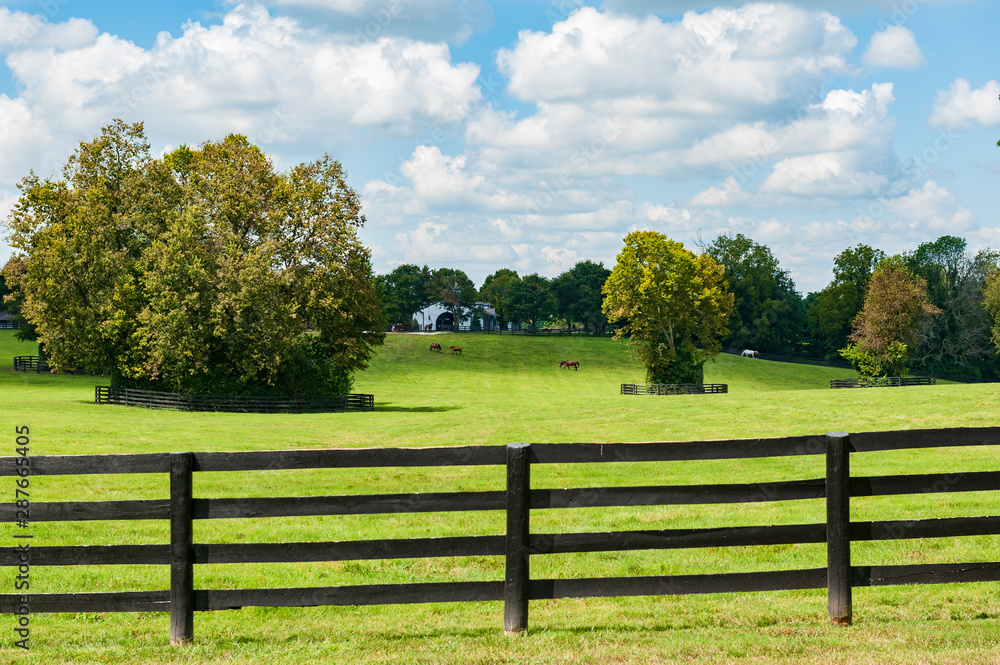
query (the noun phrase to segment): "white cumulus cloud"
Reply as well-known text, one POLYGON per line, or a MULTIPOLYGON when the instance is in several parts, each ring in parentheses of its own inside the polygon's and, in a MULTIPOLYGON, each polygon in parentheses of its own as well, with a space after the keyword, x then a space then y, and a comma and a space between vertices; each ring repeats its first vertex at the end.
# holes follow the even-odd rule
POLYGON ((1000 83, 993 79, 978 89, 972 89, 969 81, 963 78, 957 78, 952 83, 948 90, 938 92, 930 119, 931 126, 952 129, 966 129, 977 126, 982 127, 994 127, 1000 124, 1000 83))
POLYGON ((911 69, 927 64, 916 40, 914 33, 901 25, 893 25, 880 32, 873 34, 862 59, 865 64, 871 67, 911 69))
POLYGON ((965 232, 975 227, 977 220, 971 211, 956 204, 955 196, 951 192, 929 179, 921 188, 911 190, 904 195, 889 201, 887 208, 902 222, 911 228, 930 229, 937 233, 946 233, 953 234, 965 232))
POLYGON ((12 11, 5 7, 0 7, 0 53, 10 53, 25 49, 45 49, 49 48, 60 49, 77 48, 92 43, 98 37, 98 30, 92 22, 85 19, 73 18, 61 23, 50 23, 46 17, 19 11, 12 11))

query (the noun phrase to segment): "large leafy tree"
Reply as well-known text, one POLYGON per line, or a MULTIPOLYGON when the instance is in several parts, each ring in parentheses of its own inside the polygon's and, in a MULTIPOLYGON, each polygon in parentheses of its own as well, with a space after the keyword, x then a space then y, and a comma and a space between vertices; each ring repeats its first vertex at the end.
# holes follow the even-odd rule
POLYGON ((422 267, 411 264, 402 264, 386 275, 380 275, 376 279, 382 291, 384 312, 389 323, 404 323, 408 328, 411 324, 414 314, 434 302, 435 297, 431 287, 432 273, 426 265, 422 267))
POLYGON ((452 313, 456 332, 464 319, 469 319, 476 306, 478 291, 469 277, 462 270, 447 268, 442 268, 434 271, 430 283, 430 288, 433 295, 433 302, 438 302, 452 313))
POLYGON ((549 280, 535 273, 527 275, 510 286, 508 297, 507 313, 511 320, 522 324, 528 323, 532 330, 536 332, 538 323, 555 313, 556 305, 555 299, 551 291, 549 280))
POLYGON ((501 330, 506 330, 508 324, 511 319, 508 313, 510 291, 513 285, 520 281, 517 272, 507 268, 503 268, 486 277, 482 286, 479 291, 479 296, 482 301, 491 305, 496 312, 497 320, 501 330))
POLYGON ((24 269, 13 284, 23 299, 23 315, 34 324, 55 368, 75 362, 93 370, 110 370, 113 383, 191 392, 243 394, 337 394, 349 390, 351 373, 364 367, 383 335, 378 331, 382 316, 371 274, 370 255, 356 234, 364 222, 357 194, 347 186, 342 166, 328 157, 278 173, 261 150, 236 134, 194 149, 183 147, 158 159, 151 158, 142 125, 116 121, 91 142, 84 142, 68 160, 61 180, 43 180, 32 173, 20 183, 22 194, 8 220, 13 245, 23 252, 24 269))
POLYGON ((807 298, 806 319, 811 338, 817 342, 818 350, 829 357, 834 357, 838 350, 847 346, 852 329, 852 324, 863 306, 865 290, 879 262, 885 258, 884 252, 864 244, 859 244, 855 247, 846 249, 834 258, 833 279, 830 284, 813 297, 807 298))
POLYGON ((637 231, 625 236, 625 245, 604 287, 605 298, 603 308, 608 320, 616 324, 615 338, 629 338, 636 353, 647 369, 647 381, 654 383, 687 383, 701 381, 703 364, 721 351, 720 335, 725 334, 734 299, 724 286, 723 267, 707 254, 695 255, 681 244, 655 232, 637 231))
POLYGON ((556 315, 564 319, 570 324, 577 322, 581 323, 585 329, 597 329, 606 325, 606 319, 602 310, 603 300, 602 288, 612 272, 601 263, 595 263, 588 260, 577 263, 572 269, 563 273, 552 280, 551 287, 556 300, 556 315))
POLYGON ((922 321, 940 311, 928 302, 926 282, 908 269, 902 257, 894 256, 883 260, 870 280, 862 309, 855 320, 850 338, 853 343, 840 352, 850 361, 862 376, 903 376, 906 372, 906 359, 908 351, 915 347, 922 321))
POLYGON ((734 311, 729 323, 730 333, 722 340, 725 345, 774 352, 793 353, 798 350, 800 337, 805 327, 804 314, 801 299, 787 271, 782 269, 770 249, 741 234, 733 236, 721 236, 705 249, 724 269, 724 275, 729 289, 734 295, 734 311))
POLYGON ((961 238, 945 235, 933 242, 925 242, 905 257, 908 268, 926 281, 929 302, 941 310, 939 315, 925 319, 918 344, 911 355, 911 365, 932 372, 949 372, 978 376, 992 372, 991 361, 993 355, 990 342, 990 318, 983 304, 983 290, 988 274, 998 261, 998 254, 985 249, 973 256, 966 251, 966 241, 961 238))

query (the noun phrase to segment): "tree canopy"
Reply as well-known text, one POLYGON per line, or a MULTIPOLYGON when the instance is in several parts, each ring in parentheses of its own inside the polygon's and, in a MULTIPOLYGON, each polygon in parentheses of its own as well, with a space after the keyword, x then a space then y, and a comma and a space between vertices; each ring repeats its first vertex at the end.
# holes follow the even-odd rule
POLYGON ((884 253, 865 244, 859 244, 852 248, 847 248, 834 258, 833 281, 812 298, 806 308, 806 316, 809 329, 823 355, 833 356, 848 344, 853 322, 864 304, 864 294, 872 275, 880 261, 886 257, 884 253))
POLYGON ((538 323, 552 315, 556 308, 556 302, 551 292, 549 280, 535 273, 526 276, 510 285, 508 296, 507 313, 511 320, 523 324, 528 324, 532 330, 536 332, 538 323))
POLYGON ((377 276, 376 280, 382 291, 383 305, 386 318, 390 323, 402 323, 409 327, 415 314, 437 300, 431 286, 432 273, 426 265, 422 267, 411 264, 404 264, 396 267, 390 274, 377 276))
POLYGON ((795 353, 798 340, 805 328, 804 313, 802 303, 788 272, 782 269, 770 249, 740 234, 733 237, 720 235, 705 251, 722 265, 729 290, 734 294, 734 311, 729 323, 730 333, 721 341, 728 346, 780 353, 795 353))
POLYGON ((511 318, 508 312, 510 291, 513 285, 520 281, 517 272, 506 268, 503 268, 486 277, 482 286, 479 291, 479 296, 481 300, 491 305, 496 312, 497 322, 501 330, 506 330, 511 318))
POLYGON ((904 256, 908 269, 926 281, 928 301, 940 310, 940 315, 925 318, 921 331, 919 343, 911 355, 911 366, 932 372, 982 376, 984 370, 989 371, 993 354, 990 341, 990 318, 983 304, 983 291, 987 277, 997 264, 1000 257, 997 252, 983 250, 972 256, 966 249, 966 241, 962 238, 945 235, 932 242, 926 242, 904 256))
POLYGON ((924 319, 940 311, 927 301, 926 280, 912 274, 901 257, 895 256, 882 260, 870 281, 862 309, 855 320, 850 338, 854 343, 842 350, 842 355, 852 363, 862 376, 903 376, 906 372, 906 353, 915 346, 918 332, 924 319))
POLYGON ((184 146, 156 160, 150 155, 142 124, 116 121, 70 155, 60 180, 41 179, 33 173, 20 182, 21 195, 8 219, 12 245, 22 252, 23 269, 14 279, 25 317, 34 325, 54 367, 76 363, 95 371, 110 371, 113 383, 198 393, 259 394, 339 394, 349 390, 351 373, 366 366, 375 345, 382 343, 380 302, 372 280, 369 253, 356 234, 364 222, 359 197, 348 185, 341 165, 327 156, 278 174, 265 154, 241 135, 230 135, 194 149, 184 146))
POLYGON ((639 358, 647 369, 647 380, 652 383, 681 383, 700 382, 703 364, 721 351, 720 336, 727 332, 727 325, 734 300, 733 295, 726 290, 722 267, 708 254, 695 255, 678 242, 669 240, 665 235, 649 231, 637 231, 625 236, 625 248, 618 254, 616 263, 604 287, 604 311, 609 321, 616 324, 615 338, 629 338, 639 358))
POLYGON ((555 315, 566 320, 569 325, 578 322, 586 329, 595 329, 603 328, 607 321, 602 310, 603 300, 602 289, 611 272, 601 263, 595 263, 588 260, 579 262, 572 268, 552 280, 551 287, 556 302, 555 315))

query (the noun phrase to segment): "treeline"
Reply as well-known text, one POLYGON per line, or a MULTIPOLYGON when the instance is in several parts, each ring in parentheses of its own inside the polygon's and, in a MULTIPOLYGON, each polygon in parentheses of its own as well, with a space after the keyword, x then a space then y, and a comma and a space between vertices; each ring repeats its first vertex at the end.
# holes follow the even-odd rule
MULTIPOLYGON (((862 243, 844 250, 834 258, 833 279, 823 290, 803 296, 769 248, 743 235, 721 236, 700 249, 724 267, 724 278, 735 301, 722 345, 801 357, 843 359, 840 352, 857 340, 852 338, 873 274, 889 257, 882 251, 862 243)), ((924 287, 932 314, 923 318, 906 354, 909 370, 994 380, 1000 373, 992 312, 1000 316, 1000 280, 994 279, 1000 265, 1000 252, 989 250, 970 253, 963 238, 945 235, 894 258, 924 287)), ((501 328, 515 324, 536 327, 545 323, 601 330, 609 324, 602 313, 603 287, 611 271, 600 263, 584 261, 551 280, 537 274, 523 275, 504 267, 487 277, 478 289, 463 272, 451 269, 431 270, 426 266, 401 265, 388 275, 378 276, 388 322, 410 325, 414 313, 438 301, 455 314, 456 321, 477 323, 477 302, 486 302, 495 307, 501 328)))
POLYGON ((498 324, 503 331, 513 325, 536 329, 545 322, 557 321, 568 327, 579 327, 585 330, 602 331, 608 323, 602 312, 602 288, 611 272, 602 265, 588 260, 577 263, 573 268, 552 279, 533 273, 522 277, 514 270, 503 268, 488 276, 478 289, 463 271, 446 268, 432 271, 426 265, 422 267, 411 264, 400 265, 389 274, 377 276, 376 283, 383 295, 383 309, 388 325, 412 326, 415 313, 433 304, 440 304, 453 314, 455 321, 476 328, 482 325, 484 312, 480 303, 488 303, 495 311, 498 324))
MULTIPOLYGON (((833 279, 823 290, 800 297, 791 279, 767 247, 739 235, 718 238, 705 250, 724 266, 726 279, 735 297, 735 309, 730 321, 730 334, 722 340, 724 345, 807 357, 842 359, 841 351, 855 341, 859 319, 873 275, 890 258, 882 251, 862 243, 844 250, 834 258, 833 279)), ((991 302, 988 288, 1000 265, 1000 252, 986 250, 970 254, 965 239, 946 235, 894 258, 925 289, 931 315, 924 316, 907 352, 908 369, 937 374, 993 379, 1000 375, 1000 365, 992 336, 991 302)))

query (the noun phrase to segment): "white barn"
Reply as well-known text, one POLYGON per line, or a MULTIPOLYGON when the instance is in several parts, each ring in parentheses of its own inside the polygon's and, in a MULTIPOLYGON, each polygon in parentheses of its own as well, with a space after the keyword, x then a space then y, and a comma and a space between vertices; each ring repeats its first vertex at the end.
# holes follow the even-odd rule
MULTIPOLYGON (((420 329, 424 331, 449 331, 454 330, 454 315, 438 302, 418 312, 414 316, 420 329)), ((483 330, 498 330, 499 328, 496 312, 488 303, 477 302, 476 306, 482 310, 480 317, 483 330)), ((460 322, 461 329, 468 329, 472 323, 472 315, 468 318, 460 322)))

